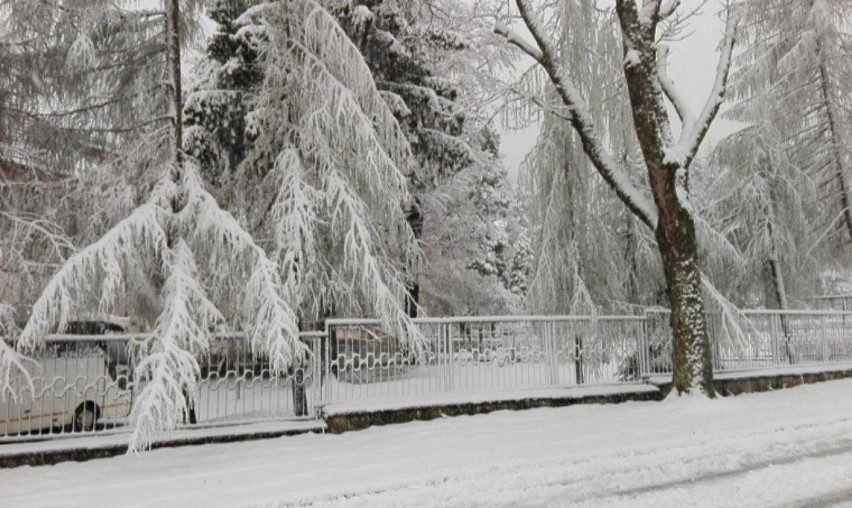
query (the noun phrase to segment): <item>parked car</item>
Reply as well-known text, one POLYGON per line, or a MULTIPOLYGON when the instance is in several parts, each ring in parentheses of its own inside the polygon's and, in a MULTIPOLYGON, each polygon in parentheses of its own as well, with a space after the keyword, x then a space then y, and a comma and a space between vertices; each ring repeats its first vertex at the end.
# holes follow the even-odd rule
POLYGON ((132 391, 128 389, 129 369, 124 365, 110 366, 107 355, 101 348, 86 347, 82 349, 48 350, 40 353, 30 362, 25 363, 35 389, 31 391, 24 375, 20 373, 9 381, 19 395, 15 401, 10 398, 0 402, 0 436, 27 433, 40 433, 55 428, 68 428, 79 431, 93 430, 99 422, 115 422, 128 416, 132 401, 132 391))

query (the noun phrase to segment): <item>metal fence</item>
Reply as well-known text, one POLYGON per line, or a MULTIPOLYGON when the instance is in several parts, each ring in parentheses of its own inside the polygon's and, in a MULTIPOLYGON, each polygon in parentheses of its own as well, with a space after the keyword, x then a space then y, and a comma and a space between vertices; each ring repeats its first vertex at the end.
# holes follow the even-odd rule
POLYGON ((419 356, 404 347, 397 338, 382 332, 379 321, 363 320, 329 320, 326 369, 331 374, 324 388, 324 400, 329 403, 360 401, 415 399, 453 394, 471 394, 580 385, 634 382, 640 379, 644 317, 640 316, 558 316, 554 317, 492 317, 417 319, 416 323, 429 342, 428 350, 419 356))
MULTIPOLYGON (((59 335, 46 337, 44 348, 36 352, 26 364, 33 386, 21 376, 11 378, 12 389, 18 393, 17 400, 0 401, 0 441, 55 435, 118 431, 125 431, 135 395, 144 388, 145 380, 133 379, 134 366, 140 350, 146 347, 147 335, 114 334, 110 335, 59 335)), ((238 335, 221 335, 214 338, 208 351, 198 358, 200 373, 197 394, 187 396, 191 410, 185 425, 210 426, 267 420, 313 414, 320 401, 320 391, 314 387, 321 364, 314 362, 287 372, 273 372, 268 357, 251 353, 247 341, 238 335)), ((309 333, 304 339, 315 358, 321 354, 322 338, 309 333)))
MULTIPOLYGON (((240 335, 217 336, 206 354, 199 357, 200 375, 197 394, 189 401, 194 410, 186 426, 211 426, 313 415, 325 404, 364 406, 371 403, 389 404, 442 399, 471 400, 527 391, 576 386, 640 383, 652 376, 671 374, 672 345, 668 311, 651 310, 637 316, 555 316, 440 318, 415 319, 429 346, 419 355, 407 347, 405 341, 383 331, 378 320, 328 319, 324 331, 303 334, 302 340, 309 346, 310 358, 305 366, 285 372, 274 372, 267 357, 254 354, 240 335)), ((0 442, 85 432, 125 432, 134 397, 144 386, 144 380, 133 379, 134 362, 148 338, 143 335, 99 335, 95 336, 50 336, 30 365, 33 390, 20 379, 11 380, 20 394, 19 401, 0 402, 0 442)), ((745 311, 738 333, 721 315, 708 315, 714 371, 726 372, 852 361, 852 312, 810 311, 745 311)))
MULTIPOLYGON (((735 323, 722 314, 708 314, 708 331, 711 341, 711 359, 715 373, 749 371, 797 365, 827 364, 841 362, 852 362, 852 312, 813 311, 746 310, 741 312, 745 319, 737 319, 735 323)), ((666 375, 672 373, 671 356, 671 329, 669 325, 669 312, 662 310, 646 311, 646 327, 649 355, 656 358, 643 373, 666 375)))

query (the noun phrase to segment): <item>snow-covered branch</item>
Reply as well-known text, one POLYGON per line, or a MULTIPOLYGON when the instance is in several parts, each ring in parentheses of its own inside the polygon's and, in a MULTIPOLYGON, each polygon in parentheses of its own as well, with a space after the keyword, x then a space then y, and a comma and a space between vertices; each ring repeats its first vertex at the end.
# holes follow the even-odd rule
POLYGON ((687 167, 694 157, 711 124, 723 102, 727 88, 729 72, 731 66, 733 49, 736 39, 740 16, 737 6, 729 4, 727 13, 725 34, 721 47, 720 55, 716 70, 716 76, 709 96, 699 116, 690 123, 684 123, 680 138, 674 151, 687 167))
POLYGON ((48 283, 41 296, 34 305, 29 319, 17 344, 18 350, 32 350, 40 344, 44 335, 50 331, 64 328, 77 303, 77 298, 87 293, 92 280, 101 277, 100 306, 104 307, 115 301, 126 281, 122 264, 128 257, 136 255, 136 250, 143 247, 157 254, 166 250, 166 235, 161 226, 161 217, 165 210, 156 204, 161 196, 155 192, 149 202, 141 206, 131 215, 120 222, 99 240, 71 257, 48 283))
POLYGON ((130 418, 134 425, 129 446, 130 453, 149 448, 158 433, 172 430, 189 415, 191 401, 196 399, 198 378, 201 372, 195 356, 207 351, 213 328, 225 319, 207 298, 197 279, 197 271, 191 250, 183 240, 179 240, 175 248, 168 251, 166 255, 165 267, 169 274, 164 287, 164 307, 156 325, 147 354, 143 353, 134 373, 135 379, 143 381, 143 388, 134 402, 130 418))
POLYGON ((665 19, 671 16, 677 9, 680 5, 680 0, 668 0, 661 5, 658 15, 660 19, 665 19))
POLYGON ((248 327, 249 338, 255 352, 268 354, 274 370, 277 374, 295 363, 302 362, 307 354, 307 348, 298 340, 298 324, 296 314, 290 302, 285 301, 280 292, 282 286, 281 279, 276 265, 231 214, 221 209, 213 197, 206 191, 194 165, 188 161, 184 166, 182 183, 187 195, 187 203, 182 221, 194 251, 211 251, 217 253, 217 260, 226 265, 233 275, 245 275, 247 280, 243 293, 242 318, 248 327), (240 274, 241 267, 245 267, 248 273, 240 274))
POLYGON ((541 62, 543 55, 542 51, 530 43, 516 32, 510 29, 506 24, 501 21, 497 21, 495 24, 493 29, 495 33, 502 36, 511 44, 517 47, 537 61, 541 62))
MULTIPOLYGON (((516 0, 521 16, 541 51, 539 61, 549 76, 558 94, 570 112, 571 122, 582 142, 583 150, 599 173, 627 207, 652 229, 656 227, 657 213, 653 206, 630 181, 623 168, 611 156, 605 146, 593 117, 589 111, 586 102, 567 72, 560 64, 555 44, 545 32, 541 21, 534 12, 529 0, 516 0)), ((519 37, 507 31, 505 32, 513 38, 519 37)))
POLYGON ((657 52, 657 73, 660 85, 667 98, 671 101, 681 121, 683 126, 690 126, 695 123, 695 119, 690 107, 685 98, 676 87, 675 84, 668 75, 667 71, 668 59, 670 48, 665 44, 659 44, 657 52))
POLYGON ((14 308, 0 302, 0 402, 4 402, 9 398, 16 402, 19 395, 12 387, 11 380, 16 373, 20 374, 29 385, 31 394, 33 390, 32 381, 24 365, 25 359, 11 347, 7 341, 16 336, 19 331, 14 322, 14 308))

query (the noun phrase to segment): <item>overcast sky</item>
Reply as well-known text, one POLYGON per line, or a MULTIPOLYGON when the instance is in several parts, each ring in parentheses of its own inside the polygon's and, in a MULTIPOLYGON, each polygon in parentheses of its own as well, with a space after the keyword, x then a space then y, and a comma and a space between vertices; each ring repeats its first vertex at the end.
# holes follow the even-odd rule
MULTIPOLYGON (((721 0, 710 0, 699 15, 690 20, 690 29, 694 33, 684 40, 671 44, 672 52, 669 59, 669 75, 690 103, 693 110, 697 112, 702 108, 711 89, 718 60, 718 46, 723 37, 724 23, 717 15, 721 8, 721 0)), ((501 149, 505 163, 513 180, 517 178, 520 164, 526 154, 534 144, 538 131, 537 126, 521 131, 503 130, 501 149)), ((717 116, 702 146, 705 149, 723 137, 734 131, 735 125, 717 116)), ((699 0, 686 0, 683 4, 688 8, 699 0)), ((517 31, 521 32, 520 27, 516 26, 517 31)))

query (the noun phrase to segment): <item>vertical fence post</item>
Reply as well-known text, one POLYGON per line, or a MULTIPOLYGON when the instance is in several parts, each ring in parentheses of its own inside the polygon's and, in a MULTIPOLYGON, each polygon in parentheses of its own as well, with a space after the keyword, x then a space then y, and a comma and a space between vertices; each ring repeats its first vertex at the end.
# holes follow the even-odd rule
POLYGON ((770 352, 772 356, 771 360, 775 366, 779 366, 781 362, 779 334, 779 329, 778 322, 780 319, 780 315, 776 314, 769 314, 768 316, 770 325, 769 329, 771 345, 771 349, 770 352))
POLYGON ((446 381, 445 391, 450 393, 453 389, 454 381, 453 377, 454 373, 453 373, 455 362, 455 353, 453 344, 451 326, 453 325, 449 322, 441 323, 442 334, 445 346, 447 360, 446 381))
POLYGON ((828 349, 828 339, 826 331, 826 326, 827 316, 820 316, 821 325, 822 343, 822 362, 827 362, 829 358, 828 349))
POLYGON ((647 311, 644 316, 640 317, 637 341, 637 368, 636 377, 641 380, 648 376, 649 376, 648 355, 647 324, 647 311))
POLYGON ((550 386, 555 387, 559 384, 557 350, 555 327, 555 323, 552 321, 544 321, 544 330, 547 337, 548 350, 546 352, 546 361, 549 366, 550 376, 550 386))
POLYGON ((584 344, 583 343, 583 336, 578 327, 574 337, 575 363, 575 376, 576 384, 580 385, 584 384, 583 359, 584 344))

